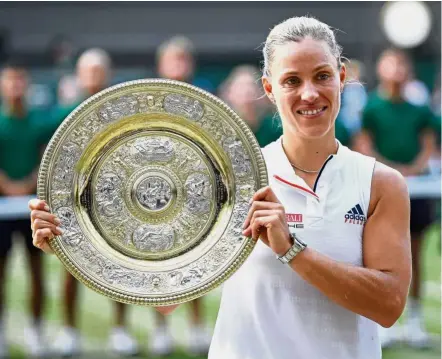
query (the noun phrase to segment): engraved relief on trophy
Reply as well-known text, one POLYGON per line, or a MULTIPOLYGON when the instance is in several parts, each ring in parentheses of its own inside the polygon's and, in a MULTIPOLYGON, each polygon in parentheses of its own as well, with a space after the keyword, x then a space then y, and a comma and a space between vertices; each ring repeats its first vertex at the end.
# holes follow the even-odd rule
MULTIPOLYGON (((56 163, 53 180, 62 186, 60 186, 58 188, 70 187, 70 183, 73 177, 73 168, 78 159, 80 155, 80 151, 79 146, 73 143, 69 142, 64 145, 56 163)), ((57 189, 57 183, 55 185, 57 189)))
POLYGON ((106 173, 101 177, 99 179, 96 188, 98 208, 100 213, 106 217, 114 217, 122 211, 123 207, 123 201, 118 195, 121 190, 121 181, 117 175, 113 173, 106 173))
POLYGON ((79 229, 77 221, 74 212, 71 207, 64 207, 56 208, 55 212, 57 216, 61 222, 59 226, 64 230, 63 239, 64 242, 70 245, 77 245, 81 242, 83 238, 79 229))
POLYGON ((79 126, 74 129, 71 136, 70 141, 76 143, 80 148, 84 148, 92 137, 98 132, 102 126, 102 124, 99 120, 98 115, 94 112, 93 112, 81 122, 79 126))
POLYGON ((163 92, 141 93, 137 92, 132 95, 137 99, 139 106, 139 113, 154 112, 164 112, 163 105, 164 98, 167 93, 163 92))
POLYGON ((174 145, 173 141, 166 137, 158 137, 154 137, 142 138, 137 139, 132 145, 130 149, 130 153, 135 160, 143 162, 150 161, 166 162, 170 160, 175 154, 174 145))
POLYGON ((102 105, 98 112, 100 118, 103 122, 108 123, 115 121, 123 117, 129 116, 137 113, 138 102, 134 97, 130 96, 124 96, 113 101, 109 101, 102 105))
POLYGON ((236 175, 242 177, 251 172, 251 164, 250 159, 241 141, 235 138, 231 137, 225 140, 223 144, 224 148, 229 155, 236 175))
POLYGON ((179 94, 171 94, 166 96, 164 102, 164 108, 167 112, 178 115, 182 115, 192 120, 196 121, 202 118, 204 111, 203 105, 199 101, 189 97, 179 94))
POLYGON ((142 205, 146 207, 150 210, 157 211, 162 209, 167 206, 170 202, 172 195, 172 190, 170 185, 167 181, 162 178, 158 176, 149 176, 141 181, 138 185, 135 191, 136 193, 136 197, 140 203, 142 205))
POLYGON ((71 227, 75 220, 75 215, 73 211, 70 207, 60 207, 55 210, 55 212, 60 220, 61 222, 59 226, 63 229, 67 229, 67 228, 71 227))
POLYGON ((161 252, 166 251, 172 248, 174 244, 174 232, 172 228, 168 225, 142 225, 135 230, 133 234, 133 243, 136 248, 141 251, 156 252, 161 252))
POLYGON ((194 214, 207 213, 210 209, 211 198, 212 192, 212 187, 208 176, 204 174, 200 173, 195 173, 188 177, 185 183, 185 187, 187 196, 186 207, 190 212, 194 214))

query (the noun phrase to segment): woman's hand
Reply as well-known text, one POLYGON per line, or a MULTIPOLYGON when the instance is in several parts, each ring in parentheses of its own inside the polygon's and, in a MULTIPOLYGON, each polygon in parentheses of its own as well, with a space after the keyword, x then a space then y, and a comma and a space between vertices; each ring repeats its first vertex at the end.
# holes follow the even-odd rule
POLYGON ((284 255, 292 246, 284 208, 270 187, 268 186, 257 191, 252 198, 251 206, 243 227, 243 236, 251 237, 256 240, 260 238, 265 244, 271 248, 273 252, 279 256, 284 255))
POLYGON ((45 201, 37 199, 33 199, 29 201, 29 207, 31 211, 31 226, 33 233, 33 245, 47 253, 54 253, 48 243, 54 236, 63 234, 62 230, 58 227, 61 223, 59 219, 54 215, 49 212, 49 208, 45 201))

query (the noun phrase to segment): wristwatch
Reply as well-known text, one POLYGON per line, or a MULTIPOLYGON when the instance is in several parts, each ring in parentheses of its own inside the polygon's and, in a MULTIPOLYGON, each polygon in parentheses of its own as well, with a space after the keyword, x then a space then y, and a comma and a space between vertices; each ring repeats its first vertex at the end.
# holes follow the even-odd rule
POLYGON ((287 264, 297 255, 304 250, 307 246, 307 245, 298 238, 296 236, 294 233, 290 233, 290 237, 292 242, 294 243, 292 247, 283 255, 281 256, 277 256, 278 260, 282 262, 283 264, 287 264))

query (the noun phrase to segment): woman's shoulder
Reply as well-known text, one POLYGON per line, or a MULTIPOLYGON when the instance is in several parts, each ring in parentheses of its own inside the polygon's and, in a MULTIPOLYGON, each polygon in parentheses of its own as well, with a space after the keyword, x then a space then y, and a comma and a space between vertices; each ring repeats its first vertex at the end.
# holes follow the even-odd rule
POLYGON ((369 214, 373 212, 377 205, 382 200, 397 200, 401 201, 405 199, 408 201, 409 195, 407 184, 405 179, 400 172, 386 165, 379 162, 376 162, 374 167, 372 179, 371 194, 369 214))

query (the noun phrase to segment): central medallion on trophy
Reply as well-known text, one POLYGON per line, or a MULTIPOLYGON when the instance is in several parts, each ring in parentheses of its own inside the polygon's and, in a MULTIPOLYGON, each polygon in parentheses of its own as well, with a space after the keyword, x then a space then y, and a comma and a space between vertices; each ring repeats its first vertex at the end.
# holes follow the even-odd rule
POLYGON ((140 209, 152 212, 159 212, 168 208, 176 196, 176 187, 172 181, 163 172, 148 172, 137 179, 133 185, 132 197, 137 203, 140 209))
POLYGON ((172 190, 170 184, 164 179, 158 176, 148 176, 139 183, 135 191, 138 202, 149 210, 155 211, 162 210, 170 204, 170 200, 172 196, 172 190))

